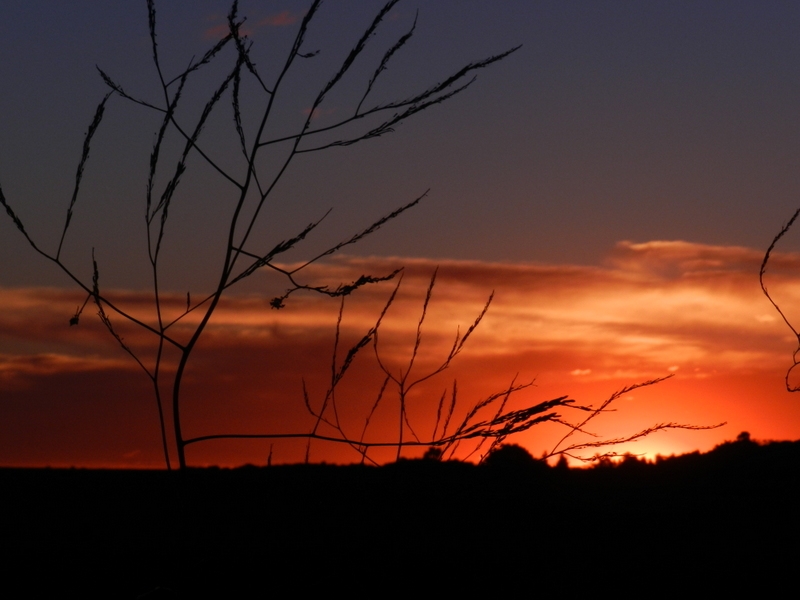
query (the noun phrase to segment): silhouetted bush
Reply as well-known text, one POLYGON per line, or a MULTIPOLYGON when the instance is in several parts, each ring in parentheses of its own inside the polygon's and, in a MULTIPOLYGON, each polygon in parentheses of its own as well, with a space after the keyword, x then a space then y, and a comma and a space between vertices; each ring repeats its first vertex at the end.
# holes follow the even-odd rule
POLYGON ((487 455, 483 462, 487 466, 493 468, 527 468, 544 465, 543 461, 537 460, 524 448, 516 444, 501 444, 500 446, 490 451, 487 455))

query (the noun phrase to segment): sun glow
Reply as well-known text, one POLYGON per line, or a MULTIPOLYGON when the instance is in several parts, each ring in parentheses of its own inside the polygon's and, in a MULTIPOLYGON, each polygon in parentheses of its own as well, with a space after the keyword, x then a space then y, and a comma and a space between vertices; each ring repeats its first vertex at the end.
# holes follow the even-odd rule
MULTIPOLYGON (((672 374, 672 379, 622 397, 611 412, 593 421, 591 430, 607 438, 624 437, 658 423, 712 424, 727 421, 731 424, 722 430, 664 432, 615 449, 649 458, 708 448, 746 429, 760 439, 800 437, 800 413, 782 389, 782 374, 791 350, 783 323, 767 314, 751 271, 759 253, 744 249, 661 242, 618 245, 604 268, 444 261, 409 260, 398 297, 382 319, 377 355, 391 373, 403 373, 412 354, 425 292, 434 268, 439 269, 412 370, 417 378, 435 370, 452 346, 457 330, 462 336, 482 310, 491 290, 495 293, 489 311, 449 369, 417 387, 408 400, 421 440, 432 432, 439 398, 451 393, 455 379, 462 403, 473 403, 516 382, 535 382, 534 386, 512 395, 508 407, 516 408, 567 394, 584 404, 597 404, 624 386, 672 374)), ((68 327, 69 313, 82 295, 54 289, 0 289, 0 337, 3 432, 5 464, 89 464, 109 450, 99 442, 78 447, 68 441, 77 435, 92 439, 98 431, 113 431, 118 463, 159 464, 156 426, 146 380, 99 323, 86 314, 78 327, 68 327), (41 421, 47 413, 70 415, 74 433, 53 435, 41 421), (113 397, 116 417, 98 408, 113 397), (32 453, 31 438, 45 446, 32 453), (134 386, 120 391, 122 379, 134 386)), ((187 419, 194 433, 221 431, 306 431, 313 422, 303 405, 303 384, 312 404, 321 402, 329 383, 338 303, 315 297, 294 297, 282 311, 268 309, 268 298, 232 295, 220 306, 186 375, 187 419)), ((360 432, 382 383, 371 346, 361 353, 338 393, 340 416, 353 436, 360 432)), ((350 347, 375 324, 395 283, 389 281, 346 299, 340 330, 338 365, 350 347)), ((241 464, 265 457, 270 444, 215 443, 192 449, 196 463, 241 464)), ((379 272, 399 259, 341 258, 310 269, 310 277, 352 279, 364 272, 379 272)), ((536 456, 552 448, 565 433, 564 427, 545 425, 517 436, 536 456)), ((396 407, 388 389, 385 407, 376 414, 370 430, 374 436, 396 436, 396 407)), ((152 361, 153 340, 142 332, 121 327, 126 343, 152 361)), ((305 444, 275 442, 274 461, 303 460, 305 444)), ((358 457, 346 448, 322 445, 312 455, 316 460, 348 461, 358 457)), ((775 285, 789 302, 800 300, 800 284, 782 275, 775 285)), ((120 297, 147 318, 148 295, 126 290, 120 297)), ((186 297, 167 298, 178 310, 186 297)), ((175 357, 167 357, 167 373, 175 357)))

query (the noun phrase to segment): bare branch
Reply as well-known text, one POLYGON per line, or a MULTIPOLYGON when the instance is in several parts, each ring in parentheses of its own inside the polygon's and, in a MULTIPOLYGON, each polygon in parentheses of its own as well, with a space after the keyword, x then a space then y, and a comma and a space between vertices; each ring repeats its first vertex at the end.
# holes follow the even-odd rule
POLYGON ((75 185, 70 203, 68 208, 64 225, 55 258, 59 258, 68 227, 72 218, 73 212, 73 208, 76 202, 79 191, 85 165, 88 159, 92 139, 102 119, 106 103, 112 92, 108 92, 104 97, 97 107, 95 114, 85 136, 81 158, 77 169, 75 185))
POLYGON ((649 436, 654 433, 671 429, 694 430, 707 430, 719 428, 728 423, 724 422, 708 426, 703 426, 687 424, 681 424, 670 422, 657 424, 644 429, 632 435, 609 439, 605 439, 574 444, 556 452, 549 454, 549 456, 554 456, 560 454, 564 454, 585 462, 593 462, 601 458, 609 456, 617 456, 612 452, 596 455, 588 458, 573 454, 575 451, 593 448, 606 448, 611 446, 634 442, 649 436))
POLYGON ((360 39, 345 59, 337 73, 333 77, 321 90, 312 106, 312 111, 320 105, 326 95, 342 78, 362 52, 369 38, 373 36, 378 26, 387 14, 399 0, 390 0, 378 13, 371 24, 365 31, 360 39))
POLYGON ((414 21, 409 31, 398 40, 384 55, 379 65, 376 69, 368 84, 367 88, 361 100, 355 110, 355 115, 359 114, 361 107, 372 89, 374 84, 379 76, 387 67, 389 62, 395 53, 403 47, 412 36, 417 24, 418 12, 417 10, 414 21))
POLYGON ((344 241, 339 243, 318 255, 291 271, 291 273, 295 273, 324 257, 334 253, 349 245, 355 244, 362 239, 373 233, 386 223, 398 217, 403 213, 417 205, 421 200, 427 196, 430 190, 428 189, 421 195, 411 202, 393 211, 387 215, 381 218, 359 233, 344 241))
POLYGON ((0 203, 5 209, 8 216, 10 217, 17 228, 22 234, 33 248, 38 252, 44 254, 37 246, 27 233, 22 222, 8 203, 0 185, 0 203))
POLYGON ((236 22, 238 7, 238 0, 233 3, 228 16, 228 20, 230 31, 230 35, 234 41, 239 55, 239 61, 245 65, 250 73, 254 76, 263 90, 268 94, 272 94, 256 69, 254 63, 252 62, 249 54, 252 44, 245 44, 246 37, 240 36, 239 31, 245 20, 236 22))
MULTIPOLYGON (((199 61, 190 65, 184 72, 176 76, 164 85, 168 87, 175 82, 186 78, 191 73, 197 70, 201 67, 210 63, 213 58, 235 37, 232 33, 229 33, 217 42, 213 47, 209 49, 199 61)), ((244 21, 236 24, 237 29, 244 21)))
POLYGON ((565 423, 571 430, 561 438, 550 453, 550 456, 557 454, 557 449, 569 438, 576 433, 585 433, 585 425, 602 413, 607 411, 609 406, 620 397, 636 389, 653 385, 661 382, 674 376, 674 373, 666 376, 631 385, 616 391, 597 408, 579 406, 579 409, 590 413, 583 421, 576 425, 570 425, 565 423))
POLYGON ((787 371, 785 377, 785 383, 786 389, 790 392, 800 391, 800 386, 793 386, 790 382, 790 377, 792 372, 800 363, 797 356, 800 356, 800 334, 791 323, 780 307, 769 293, 764 280, 768 262, 774 249, 778 242, 790 229, 800 214, 800 209, 799 207, 777 235, 773 239, 766 252, 759 271, 759 282, 763 293, 775 309, 792 332, 797 340, 798 345, 796 349, 793 353, 792 364, 787 371))
MULTIPOLYGON (((157 167, 159 161, 161 145, 163 141, 169 123, 173 121, 174 117, 174 113, 186 82, 186 77, 183 77, 164 116, 161 127, 159 129, 154 147, 150 157, 150 169, 148 175, 148 179, 146 197, 146 219, 149 226, 159 209, 157 208, 151 211, 152 203, 152 193, 157 167)), ((153 259, 153 256, 151 251, 151 263, 153 259)))

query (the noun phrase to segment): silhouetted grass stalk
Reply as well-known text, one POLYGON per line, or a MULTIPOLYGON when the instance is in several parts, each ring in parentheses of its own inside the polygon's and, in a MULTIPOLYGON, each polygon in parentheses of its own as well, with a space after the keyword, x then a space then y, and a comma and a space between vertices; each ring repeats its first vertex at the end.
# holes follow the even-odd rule
MULTIPOLYGON (((564 395, 520 410, 505 410, 510 397, 533 384, 516 382, 472 405, 459 424, 453 427, 458 401, 457 382, 439 397, 432 437, 423 440, 408 413, 409 392, 449 368, 486 314, 493 296, 463 335, 459 332, 444 359, 428 373, 417 373, 417 360, 436 277, 432 276, 416 328, 415 342, 406 367, 394 372, 380 359, 379 332, 382 320, 394 302, 400 283, 400 269, 381 275, 363 275, 354 281, 314 286, 301 279, 305 268, 363 239, 423 201, 428 191, 290 269, 276 262, 281 255, 302 245, 331 211, 277 243, 251 239, 267 202, 297 155, 358 143, 387 134, 403 121, 456 95, 475 82, 475 72, 509 56, 519 47, 467 64, 442 80, 391 102, 368 105, 375 85, 393 59, 412 39, 417 21, 382 54, 352 112, 331 125, 312 127, 312 119, 330 92, 340 84, 356 62, 366 60, 365 52, 398 0, 387 1, 315 97, 306 118, 293 134, 270 138, 265 134, 274 119, 277 99, 283 96, 286 77, 300 62, 313 59, 317 52, 305 51, 307 33, 320 8, 321 0, 314 0, 303 17, 291 47, 272 82, 266 79, 252 56, 253 44, 241 31, 243 22, 235 0, 227 17, 229 32, 189 66, 170 77, 165 75, 159 53, 155 2, 147 0, 149 33, 153 60, 162 96, 158 103, 135 96, 100 68, 99 74, 110 90, 101 100, 87 131, 62 232, 54 253, 45 249, 32 239, 0 189, 0 202, 19 231, 37 253, 54 263, 88 295, 69 322, 78 326, 83 309, 92 300, 105 327, 125 352, 131 355, 153 384, 166 467, 172 468, 165 414, 169 412, 173 427, 173 447, 180 469, 187 467, 186 446, 210 440, 301 438, 348 444, 367 461, 369 448, 395 446, 398 459, 405 447, 430 446, 441 449, 441 456, 452 457, 460 444, 476 439, 473 454, 489 439, 491 449, 511 435, 545 422, 558 422, 571 428, 563 442, 630 388, 621 391, 598 409, 580 406, 564 395), (328 388, 319 408, 315 409, 304 386, 304 403, 315 422, 310 431, 263 434, 226 433, 186 438, 183 429, 182 381, 193 352, 227 290, 264 267, 283 276, 287 290, 270 301, 272 308, 280 310, 295 292, 304 291, 341 299, 328 388), (113 96, 161 115, 148 165, 144 204, 148 256, 153 290, 153 319, 141 318, 124 309, 99 287, 99 265, 92 251, 92 282, 82 280, 61 256, 75 212, 92 142, 113 96), (233 188, 234 199, 229 219, 221 225, 228 231, 215 287, 194 297, 187 290, 185 311, 168 319, 163 308, 161 256, 173 206, 191 164, 205 164, 233 188), (378 366, 385 377, 359 435, 350 431, 340 417, 337 390, 359 353, 371 343, 378 366), (341 320, 346 297, 367 285, 397 279, 397 284, 377 321, 339 361, 341 320), (211 117, 229 102, 240 156, 240 173, 214 161, 202 135, 211 117), (189 83, 209 64, 230 60, 230 67, 206 100, 199 117, 186 123, 181 112, 189 83), (396 393, 397 439, 366 440, 374 415, 380 405, 389 401, 390 389, 396 393), (111 318, 129 322, 154 336, 155 358, 147 362, 119 335, 111 318), (243 118, 241 98, 244 79, 255 81, 260 103, 258 119, 243 118), (169 404, 162 397, 165 353, 169 347, 178 352, 169 404), (263 149, 284 142, 290 147, 271 171, 258 169, 263 149), (165 148, 171 135, 183 142, 173 167, 166 167, 165 148), (590 416, 578 425, 568 425, 559 410, 589 410, 590 416), (366 122, 366 117, 383 120, 355 133, 343 127, 366 122), (315 142, 320 134, 342 131, 341 137, 331 142, 315 142), (167 168, 168 178, 159 194, 156 181, 167 168), (334 435, 320 433, 323 424, 333 429, 334 435), (172 327, 180 321, 189 334, 172 327), (245 123, 257 122, 257 126, 246 130, 245 123)), ((630 440, 669 427, 701 428, 664 423, 626 439, 630 440)), ((574 445, 554 449, 553 454, 568 454, 593 444, 574 445)))
MULTIPOLYGON (((307 117, 293 135, 274 138, 266 137, 267 125, 272 122, 276 98, 282 97, 285 78, 299 60, 311 60, 317 53, 304 50, 308 30, 322 2, 314 0, 303 17, 293 43, 275 79, 269 84, 251 57, 253 45, 239 30, 245 20, 238 16, 238 3, 234 0, 227 18, 229 32, 199 59, 170 78, 164 74, 157 38, 157 18, 154 0, 147 0, 151 53, 163 96, 160 104, 135 96, 100 68, 99 74, 110 90, 99 104, 85 137, 74 188, 56 251, 52 253, 39 246, 30 236, 0 189, 0 201, 10 218, 35 251, 55 264, 87 293, 87 299, 70 320, 70 324, 78 325, 83 309, 92 298, 103 323, 125 352, 132 356, 153 383, 167 468, 171 468, 161 389, 165 345, 176 349, 180 355, 172 384, 171 414, 175 447, 180 468, 186 467, 185 447, 199 438, 185 439, 182 428, 182 382, 188 361, 226 290, 264 266, 283 274, 288 284, 286 292, 272 300, 272 308, 281 308, 294 291, 304 290, 343 298, 365 285, 394 278, 398 271, 379 276, 365 275, 355 281, 331 287, 306 285, 299 277, 305 267, 369 235, 421 201, 427 192, 288 272, 273 262, 278 256, 299 245, 323 220, 314 221, 299 233, 273 246, 271 250, 258 249, 262 242, 248 244, 267 200, 297 155, 336 146, 346 146, 391 132, 401 121, 451 97, 472 82, 462 83, 467 75, 506 57, 517 48, 468 64, 440 82, 392 102, 367 106, 376 81, 384 74, 393 57, 409 42, 417 21, 383 53, 351 115, 334 124, 313 129, 312 116, 355 63, 363 59, 365 50, 398 0, 389 0, 378 12, 349 53, 318 92, 307 117), (145 201, 148 255, 151 267, 155 317, 152 323, 139 319, 117 305, 99 286, 99 269, 93 256, 93 282, 84 282, 62 259, 62 252, 75 211, 94 136, 99 127, 112 95, 162 114, 149 162, 145 201), (160 257, 173 205, 193 153, 235 188, 238 197, 227 225, 228 234, 217 286, 194 303, 188 291, 186 311, 168 321, 162 310, 160 257), (236 133, 245 169, 240 176, 217 163, 203 146, 203 129, 228 95, 236 133), (206 102, 200 116, 192 123, 184 123, 179 114, 187 84, 209 64, 222 61, 230 49, 233 64, 206 102), (157 342, 154 363, 148 365, 125 343, 112 324, 112 317, 124 319, 151 333, 157 342), (246 132, 240 101, 244 77, 252 77, 263 95, 262 112, 255 129, 246 132), (324 132, 341 130, 345 125, 384 114, 382 123, 327 144, 301 146, 302 142, 324 132), (160 195, 155 192, 157 174, 164 171, 164 142, 173 132, 183 139, 183 148, 160 195), (292 145, 272 175, 261 178, 256 163, 262 149, 281 141, 292 145), (200 316, 187 340, 170 334, 170 327, 196 310, 200 316), (250 194, 255 194, 255 206, 245 211, 250 194)), ((310 433, 299 434, 313 439, 317 427, 310 433)))
POLYGON ((765 277, 768 263, 777 244, 788 232, 794 224, 800 214, 800 208, 798 208, 787 222, 773 239, 766 251, 759 272, 759 282, 763 293, 781 317, 784 322, 791 331, 797 342, 797 346, 792 355, 792 363, 785 375, 785 383, 786 389, 790 392, 796 392, 800 391, 800 386, 795 386, 791 384, 790 379, 791 375, 794 370, 800 363, 800 334, 792 324, 778 304, 773 298, 769 292, 765 283, 765 277))

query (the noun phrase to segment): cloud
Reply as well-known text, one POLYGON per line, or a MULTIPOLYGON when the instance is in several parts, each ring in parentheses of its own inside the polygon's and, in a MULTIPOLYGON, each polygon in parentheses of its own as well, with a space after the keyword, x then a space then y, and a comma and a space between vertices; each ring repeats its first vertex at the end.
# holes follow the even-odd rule
POLYGON ((334 114, 336 112, 336 108, 325 109, 318 107, 314 109, 312 114, 312 108, 306 108, 302 110, 302 114, 306 116, 311 115, 311 119, 314 120, 318 119, 322 117, 334 114))
MULTIPOLYGON (((785 360, 787 328, 770 310, 757 284, 758 252, 744 248, 710 246, 680 242, 619 243, 602 267, 342 256, 304 270, 307 283, 333 287, 356 280, 365 273, 383 274, 405 264, 400 290, 381 325, 381 339, 386 356, 399 358, 408 351, 408 340, 419 322, 426 290, 437 267, 436 284, 422 325, 426 342, 422 350, 433 358, 452 343, 457 331, 464 333, 480 314, 490 294, 495 293, 488 312, 474 334, 470 352, 483 357, 517 355, 523 352, 553 353, 556 349, 572 354, 572 365, 565 372, 582 372, 582 376, 603 379, 634 363, 644 373, 655 376, 670 368, 709 370, 759 368, 785 360)), ((84 298, 76 293, 43 289, 0 290, 0 353, 24 346, 30 352, 87 357, 101 345, 109 351, 120 348, 87 308, 78 327, 68 327, 68 318, 84 298)), ((264 346, 332 335, 338 309, 337 301, 308 295, 291 297, 282 311, 271 310, 268 298, 257 296, 229 296, 220 304, 204 336, 221 347, 255 340, 264 346)), ((341 331, 355 340, 373 326, 398 280, 366 287, 346 299, 341 331)), ((108 294, 119 307, 144 322, 156 324, 149 293, 113 291, 108 294)), ((133 349, 146 353, 155 345, 155 335, 109 312, 115 327, 133 349)), ((161 307, 168 318, 176 318, 185 308, 185 295, 164 295, 161 307)), ((177 323, 169 332, 178 344, 186 341, 200 312, 177 323)), ((782 290, 787 307, 800 306, 800 283, 786 278, 782 290)), ((547 361, 537 370, 556 374, 563 366, 550 367, 547 361)))
MULTIPOLYGON (((239 29, 241 36, 247 36, 252 37, 259 28, 266 27, 285 27, 295 24, 299 20, 301 15, 295 14, 288 10, 284 10, 259 20, 253 25, 246 21, 239 29)), ((226 36, 230 31, 226 16, 218 15, 211 15, 208 20, 221 22, 206 29, 203 34, 204 39, 213 40, 219 40, 226 36)))
MULTIPOLYGON (((788 367, 796 342, 783 322, 774 316, 757 283, 761 252, 745 248, 658 241, 645 243, 619 242, 600 267, 593 266, 341 256, 306 268, 304 282, 334 288, 366 274, 386 274, 405 264, 402 279, 366 286, 344 300, 334 371, 385 310, 377 340, 377 358, 396 379, 411 368, 410 382, 436 371, 444 364, 456 338, 469 330, 494 292, 489 310, 455 360, 440 374, 415 388, 409 400, 424 434, 442 393, 451 393, 454 379, 465 406, 516 382, 536 380, 536 386, 514 396, 519 406, 568 393, 582 401, 601 399, 622 386, 673 373, 675 378, 653 390, 638 391, 625 410, 635 417, 612 421, 640 429, 658 421, 717 422, 723 420, 760 423, 759 438, 800 433, 800 415, 770 423, 767 415, 779 414, 784 402, 781 371, 788 367), (757 407, 752 401, 752 390, 765 389, 757 407), (434 272, 436 279, 428 305, 424 300, 434 272), (398 283, 400 288, 388 309, 386 304, 398 283)), ((304 385, 312 406, 320 407, 330 382, 340 301, 311 294, 291 295, 283 310, 271 310, 268 297, 230 294, 220 304, 196 348, 185 376, 186 426, 195 435, 221 431, 307 430, 314 422, 303 401, 304 385)), ((78 327, 69 327, 68 319, 85 298, 81 293, 56 289, 0 289, 0 393, 15 393, 21 408, 69 380, 75 397, 85 385, 101 396, 112 396, 122 373, 142 379, 146 395, 147 378, 87 307, 78 327)), ((340 390, 340 416, 351 435, 359 435, 384 379, 371 341, 358 354, 340 390)), ((800 305, 800 262, 794 254, 776 254, 774 281, 788 312, 800 305)), ((154 365, 158 338, 109 311, 116 329, 149 369, 154 365)), ((115 305, 144 322, 156 326, 150 293, 119 289, 108 293, 115 305)), ((372 434, 392 436, 398 389, 389 385, 372 434)), ((235 464, 239 455, 227 446, 193 448, 195 459, 213 461, 214 452, 235 464)), ((185 343, 200 316, 192 314, 169 329, 176 343, 185 343)), ((185 294, 164 295, 161 308, 173 320, 185 310, 185 294)), ((167 383, 179 354, 168 345, 162 375, 167 383)), ((345 450, 327 448, 318 458, 331 460, 345 450)), ((553 438, 537 432, 536 445, 553 438)), ((145 456, 157 456, 157 446, 145 456)))
MULTIPOLYGON (((769 306, 757 285, 757 272, 761 258, 758 252, 742 248, 716 247, 681 242, 638 244, 622 243, 614 249, 605 267, 595 267, 450 261, 407 260, 403 286, 416 291, 418 299, 436 265, 439 269, 431 306, 446 316, 430 319, 431 334, 448 338, 447 329, 471 321, 492 289, 495 297, 481 328, 480 354, 514 353, 524 349, 564 348, 588 360, 580 361, 600 377, 618 362, 634 362, 660 370, 682 365, 676 358, 704 369, 727 368, 773 364, 782 357, 780 346, 787 334, 779 321, 768 318, 769 306)), ((342 258, 324 267, 314 267, 306 274, 316 281, 348 281, 365 272, 383 272, 404 261, 397 259, 342 258)), ((794 295, 787 296, 787 305, 800 305, 796 279, 794 295)), ((411 320, 415 307, 405 304, 397 309, 411 320)))
POLYGON ((298 21, 300 17, 296 14, 292 14, 289 10, 284 10, 279 13, 271 15, 257 22, 259 26, 267 26, 280 27, 292 25, 298 21))
POLYGON ((734 246, 717 246, 678 241, 653 241, 641 243, 627 241, 618 242, 609 257, 608 263, 617 268, 634 272, 647 273, 664 278, 677 276, 688 277, 724 272, 744 271, 750 273, 759 268, 764 256, 763 251, 734 246))
POLYGON ((71 372, 76 373, 89 373, 102 370, 117 369, 126 369, 130 367, 129 361, 105 357, 80 357, 54 354, 18 355, 0 355, 0 377, 11 377, 19 374, 41 376, 53 373, 71 372))
MULTIPOLYGON (((230 30, 229 24, 226 17, 214 15, 208 20, 224 20, 224 22, 219 23, 208 28, 203 32, 203 38, 207 40, 220 40, 229 34, 230 30)), ((255 30, 246 24, 239 27, 239 34, 242 36, 252 36, 255 32, 255 30)))
POLYGON ((204 39, 212 39, 216 40, 224 38, 230 31, 228 23, 221 23, 205 30, 203 35, 204 39))

